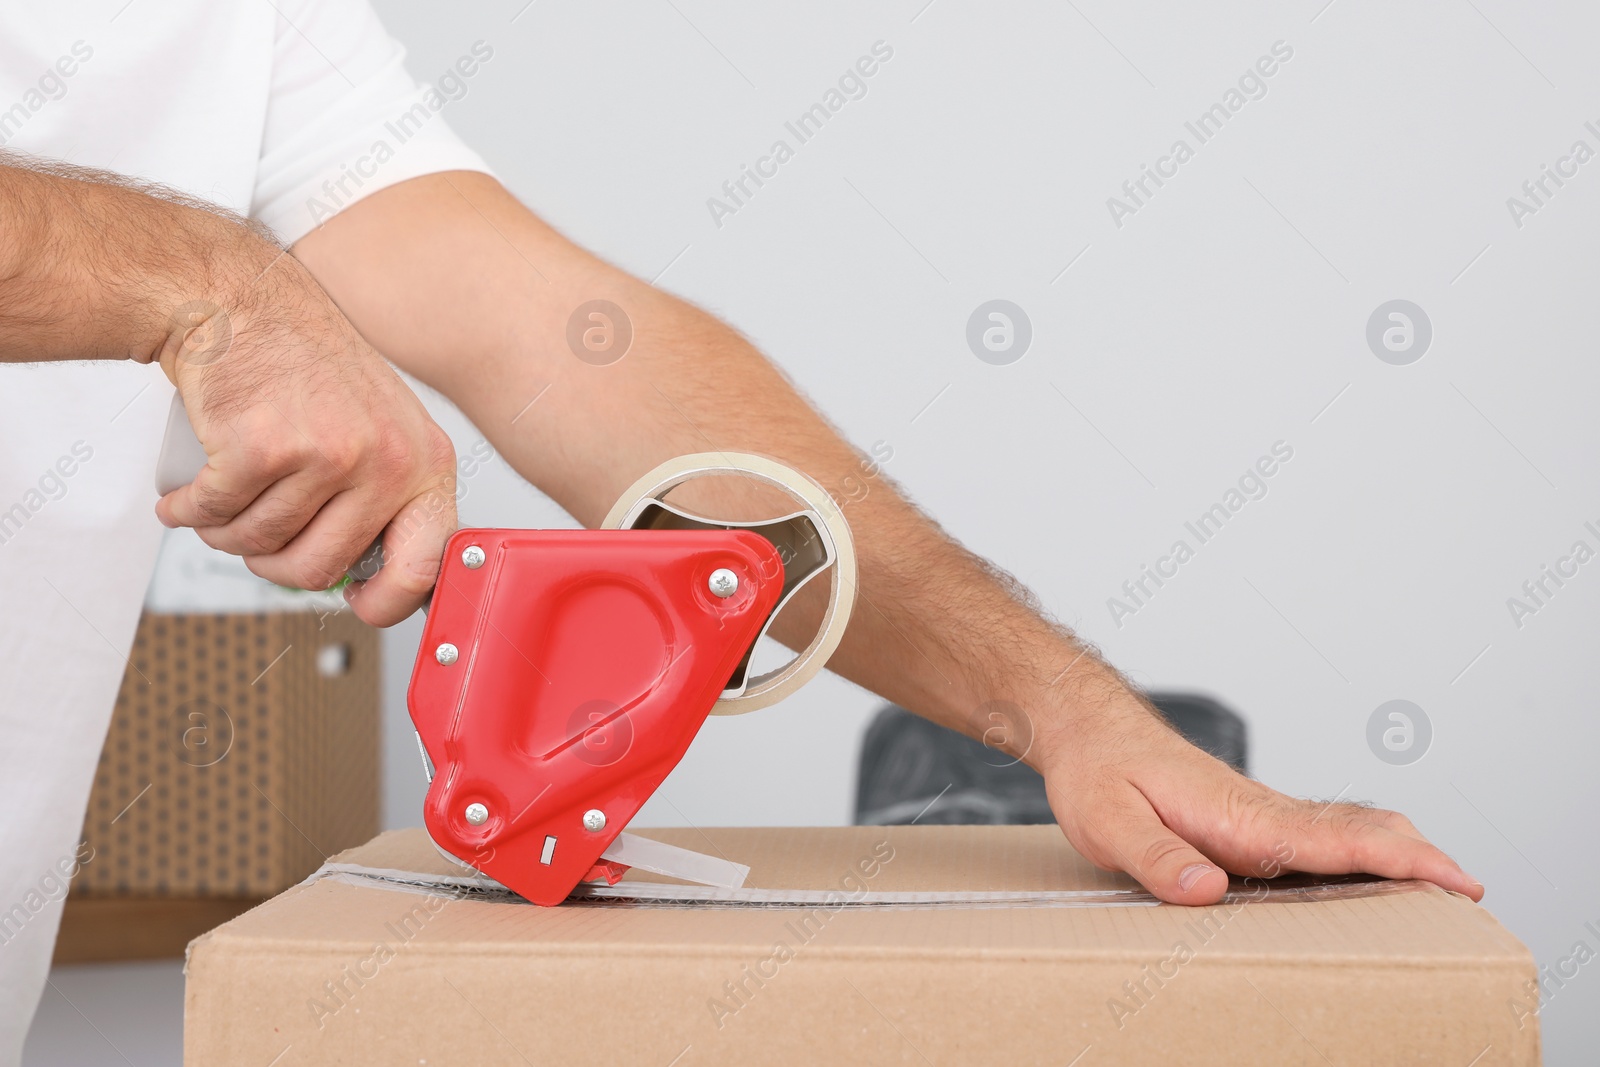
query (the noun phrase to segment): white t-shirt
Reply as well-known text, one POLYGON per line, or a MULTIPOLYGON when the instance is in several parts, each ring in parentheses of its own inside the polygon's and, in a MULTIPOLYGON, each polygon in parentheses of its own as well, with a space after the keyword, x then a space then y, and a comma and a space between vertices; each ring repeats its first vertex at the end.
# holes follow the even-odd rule
MULTIPOLYGON (((89 0, 71 3, 8 2, 0 6, 0 147, 154 181, 261 219, 290 244, 343 206, 393 183, 445 169, 488 170, 451 132, 442 111, 493 51, 481 42, 438 79, 444 93, 418 86, 403 67, 404 50, 385 32, 366 0, 89 0)), ((46 868, 74 848, 91 778, 160 538, 152 478, 171 389, 158 367, 105 363, 0 366, 0 901, 22 900, 46 868)), ((14 1062, 42 981, 56 920, 51 911, 0 945, 0 1066, 14 1062)))

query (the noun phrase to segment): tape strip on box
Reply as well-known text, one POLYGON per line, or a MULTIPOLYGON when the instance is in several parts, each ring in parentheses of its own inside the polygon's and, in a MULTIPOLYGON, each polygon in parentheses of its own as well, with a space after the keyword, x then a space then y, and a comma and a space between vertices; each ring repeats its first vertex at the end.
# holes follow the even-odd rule
MULTIPOLYGON (((663 908, 812 908, 817 906, 889 909, 1065 908, 1152 907, 1164 903, 1144 890, 972 891, 921 891, 915 892, 742 888, 734 889, 625 880, 613 885, 581 884, 568 899, 569 904, 663 908)), ((1429 883, 1413 880, 1389 880, 1356 875, 1331 878, 1294 874, 1272 880, 1236 879, 1220 904, 1301 903, 1374 897, 1429 889, 1429 883)), ((524 899, 486 876, 470 873, 446 876, 344 863, 328 863, 307 879, 305 885, 323 879, 359 886, 385 888, 412 893, 498 903, 528 904, 524 899)))

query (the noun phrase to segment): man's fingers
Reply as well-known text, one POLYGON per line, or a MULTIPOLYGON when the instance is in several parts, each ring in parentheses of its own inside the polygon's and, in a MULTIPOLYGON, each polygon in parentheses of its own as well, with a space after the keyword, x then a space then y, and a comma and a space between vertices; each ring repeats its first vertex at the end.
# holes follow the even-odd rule
POLYGON ((165 526, 204 528, 224 525, 241 513, 284 472, 270 468, 245 466, 235 464, 221 469, 208 462, 190 484, 181 487, 162 497, 156 504, 157 517, 165 526))
POLYGON ((253 573, 277 584, 299 589, 324 590, 337 583, 365 551, 383 525, 382 513, 375 510, 372 501, 355 492, 336 494, 287 545, 275 552, 244 556, 247 565, 253 573))
POLYGON ((1341 873, 1360 871, 1391 878, 1426 880, 1480 901, 1484 887, 1465 873, 1450 857, 1421 837, 1402 819, 1405 828, 1390 828, 1392 813, 1371 810, 1352 805, 1334 807, 1291 833, 1294 844, 1294 857, 1286 864, 1296 870, 1314 873, 1341 873))
POLYGON ((1271 877, 1289 869, 1320 874, 1369 873, 1391 878, 1427 880, 1478 901, 1484 888, 1421 834, 1408 818, 1396 812, 1354 804, 1294 799, 1273 791, 1206 757, 1180 773, 1169 764, 1144 773, 1137 785, 1167 825, 1215 859, 1224 869, 1240 875, 1271 877))
POLYGON ((1227 890, 1227 874, 1165 825, 1142 794, 1125 783, 1116 783, 1098 792, 1092 810, 1074 812, 1062 825, 1071 824, 1085 840, 1075 842, 1097 864, 1126 871, 1157 897, 1172 904, 1203 905, 1217 902, 1227 890))
POLYGON ((353 587, 347 596, 359 618, 382 627, 401 621, 425 603, 437 576, 444 542, 456 529, 453 476, 454 456, 448 438, 429 422, 419 442, 400 437, 384 438, 386 448, 367 450, 364 470, 351 474, 352 460, 337 463, 319 449, 311 462, 287 448, 274 452, 259 443, 252 453, 208 466, 189 484, 158 502, 158 516, 169 526, 191 525, 210 546, 243 556, 253 574, 293 588, 324 590, 338 582, 384 531, 384 568, 375 578, 353 587), (415 494, 397 513, 394 501, 401 492, 415 494), (417 494, 419 473, 434 487, 417 494))
MULTIPOLYGON (((374 626, 389 626, 405 619, 426 603, 436 579, 445 542, 457 529, 453 492, 446 486, 421 493, 392 517, 383 533, 383 567, 373 579, 352 585, 344 594, 359 618, 374 626)), ((325 589, 335 584, 370 548, 386 508, 378 508, 361 494, 348 492, 335 495, 291 541, 278 551, 244 557, 252 572, 270 581, 295 588, 325 589)))
POLYGON ((434 488, 416 497, 393 518, 384 534, 383 566, 375 577, 350 587, 344 595, 359 618, 374 626, 387 626, 404 620, 427 602, 438 576, 445 542, 458 530, 454 494, 446 488, 434 488))
POLYGON ((200 529, 226 525, 251 506, 271 486, 298 473, 317 467, 327 468, 322 474, 337 482, 341 475, 312 450, 308 440, 297 431, 285 432, 282 416, 274 411, 267 417, 254 410, 224 424, 208 424, 208 460, 189 485, 165 495, 157 504, 157 516, 168 527, 186 526, 200 529))
POLYGON ((223 525, 197 528, 198 536, 210 547, 239 556, 263 556, 278 552, 286 546, 310 524, 318 512, 340 490, 340 484, 323 477, 321 472, 302 471, 280 480, 266 489, 240 513, 223 525))

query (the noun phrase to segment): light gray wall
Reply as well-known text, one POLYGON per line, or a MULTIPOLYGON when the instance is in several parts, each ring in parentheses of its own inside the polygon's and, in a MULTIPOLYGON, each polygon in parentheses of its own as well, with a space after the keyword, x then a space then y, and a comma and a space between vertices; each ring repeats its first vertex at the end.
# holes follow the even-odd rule
MULTIPOLYGON (((1488 885, 1487 905, 1553 967, 1597 920, 1595 648, 1600 562, 1590 562, 1518 627, 1506 601, 1580 539, 1600 550, 1595 419, 1600 159, 1586 164, 1519 226, 1506 201, 1580 140, 1600 151, 1600 85, 1592 55, 1600 18, 1590 5, 1354 0, 1183 4, 925 3, 564 2, 509 0, 467 6, 381 0, 389 25, 411 45, 414 72, 430 78, 481 38, 495 53, 447 114, 518 195, 585 245, 728 318, 782 364, 858 444, 891 443, 890 472, 965 542, 1011 569, 1141 683, 1208 690, 1248 716, 1258 777, 1293 794, 1363 798, 1404 811, 1488 885), (758 156, 880 39, 894 58, 736 214, 716 225, 705 202, 758 156), (1106 601, 1157 558, 1279 440, 1294 456, 1138 613, 1114 622, 1106 601), (993 297, 1018 303, 1033 323, 1032 348, 1008 367, 979 362, 964 339, 969 313, 993 297), (1380 362, 1365 339, 1368 316, 1391 299, 1413 300, 1432 322, 1432 346, 1411 366, 1380 362), (1433 725, 1426 758, 1402 767, 1381 761, 1367 743, 1369 717, 1389 699, 1413 700, 1433 725), (1184 128, 1280 40, 1294 53, 1208 144, 1184 128), (1119 228, 1106 202, 1181 137, 1196 153, 1119 228)), ((650 823, 835 823, 847 820, 860 729, 874 698, 829 679, 773 712, 712 724, 642 818, 650 823)), ((1587 966, 1555 993, 1544 1013, 1552 1064, 1577 1061, 1599 1036, 1600 973, 1587 966)), ((564 517, 500 465, 474 479, 463 513, 472 525, 565 523, 564 517)), ((409 732, 394 731, 388 819, 413 824, 422 789, 409 732)), ((390 720, 404 724, 403 684, 419 629, 412 624, 390 635, 390 720)))

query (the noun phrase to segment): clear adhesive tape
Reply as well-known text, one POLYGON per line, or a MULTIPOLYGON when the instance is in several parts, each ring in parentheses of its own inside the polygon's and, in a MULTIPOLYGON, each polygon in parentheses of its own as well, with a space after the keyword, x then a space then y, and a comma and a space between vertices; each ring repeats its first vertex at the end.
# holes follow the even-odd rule
MULTIPOLYGON (((718 715, 742 714, 775 704, 802 687, 824 668, 843 637, 853 609, 857 579, 857 561, 850 531, 840 508, 818 483, 790 467, 766 457, 748 453, 713 452, 687 455, 665 462, 642 477, 625 491, 600 525, 603 530, 629 528, 647 504, 661 501, 671 490, 691 480, 705 476, 732 475, 748 477, 783 491, 813 515, 832 561, 828 566, 829 598, 819 629, 808 645, 785 666, 752 679, 741 694, 720 699, 710 713, 718 715)), ((728 523, 734 529, 750 524, 728 523)))

